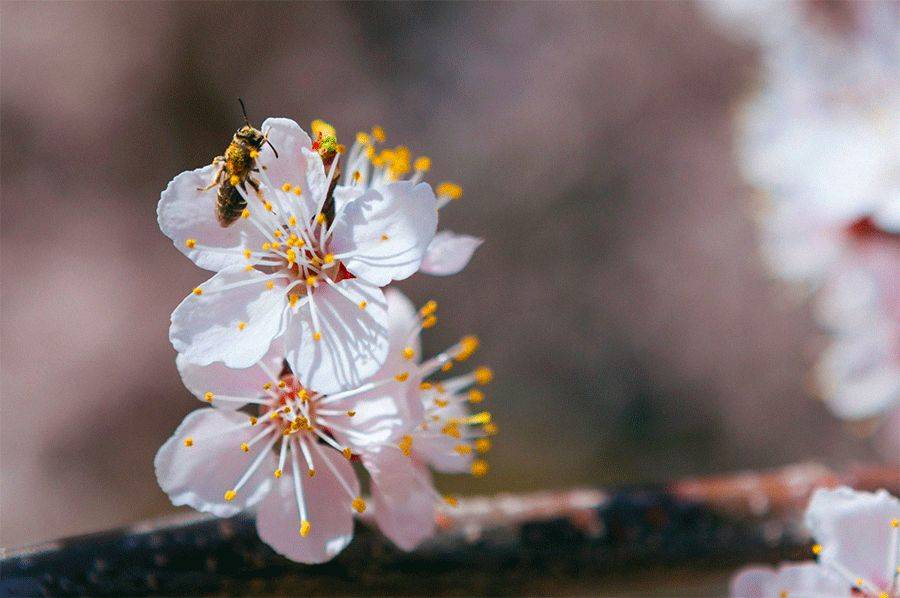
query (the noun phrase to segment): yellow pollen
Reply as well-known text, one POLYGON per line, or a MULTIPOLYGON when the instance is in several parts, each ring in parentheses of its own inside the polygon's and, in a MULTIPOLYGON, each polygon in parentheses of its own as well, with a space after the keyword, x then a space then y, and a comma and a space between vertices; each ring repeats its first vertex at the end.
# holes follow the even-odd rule
POLYGON ((789 593, 785 590, 783 590, 779 592, 779 598, 788 598, 789 593))
POLYGON ((317 342, 321 340, 322 336, 321 332, 317 331, 313 334, 313 340, 317 342))
POLYGON ((204 400, 210 403, 212 403, 212 402, 214 398, 214 393, 207 391, 204 395, 204 400))
POLYGON ((311 130, 313 133, 314 137, 332 137, 336 136, 336 130, 334 127, 323 120, 319 119, 314 119, 311 124, 311 130))
POLYGON ((349 461, 352 457, 352 452, 350 448, 344 448, 342 451, 343 456, 349 461))
POLYGON ((450 495, 445 495, 443 498, 444 502, 449 505, 455 508, 458 504, 458 499, 450 495))
POLYGON ((394 377, 397 382, 405 382, 409 377, 409 373, 407 372, 401 372, 394 377))
POLYGON ((258 420, 258 418, 254 416, 251 416, 250 418, 250 422, 251 426, 255 426, 257 424, 258 420))
POLYGON ((361 173, 359 170, 355 170, 352 175, 352 176, 354 182, 358 182, 359 181, 361 177, 361 173))
POLYGON ((271 382, 267 382, 263 384, 263 389, 265 390, 269 390, 272 388, 272 384, 271 382))
POLYGON ((384 129, 380 126, 375 125, 372 129, 372 136, 379 142, 384 142, 386 139, 386 135, 384 129))
POLYGON ((487 367, 481 366, 475 370, 474 375, 476 383, 481 386, 486 385, 493 380, 493 373, 491 369, 487 367))
POLYGON ((301 401, 306 402, 309 398, 309 394, 307 390, 305 389, 301 389, 298 393, 298 397, 301 401))
POLYGON ((459 361, 464 361, 471 357, 479 347, 480 343, 478 337, 471 335, 463 338, 460 342, 461 347, 455 358, 459 361))
POLYGON ((307 472, 308 477, 311 478, 315 477, 316 473, 316 471, 314 468, 310 468, 307 472))
POLYGON ((284 192, 288 192, 291 190, 292 186, 290 183, 286 182, 282 185, 282 189, 284 192))
POLYGON ((814 544, 811 549, 812 553, 816 555, 820 554, 821 553, 823 548, 821 544, 814 544))
POLYGON ((375 156, 375 149, 373 146, 369 145, 370 146, 366 147, 365 152, 366 157, 374 162, 375 156))
POLYGON ((414 165, 415 170, 424 172, 428 172, 431 167, 431 159, 425 156, 421 156, 415 160, 414 165))
POLYGON ((443 372, 447 372, 453 369, 454 366, 452 361, 448 361, 441 366, 441 371, 443 372))
POLYGON ((352 502, 352 508, 358 513, 363 513, 366 509, 366 504, 362 497, 356 497, 352 502))
POLYGON ((363 145, 370 143, 370 138, 368 134, 364 132, 358 132, 356 135, 356 142, 363 145))
POLYGON ((471 472, 473 476, 478 477, 483 477, 488 473, 489 469, 489 465, 485 460, 478 459, 473 462, 471 466, 471 472))
POLYGON ((290 294, 289 297, 289 303, 291 307, 294 307, 299 299, 299 295, 295 294, 290 294))
POLYGON ((192 290, 193 294, 198 295, 202 295, 203 290, 199 287, 197 287, 192 290))
POLYGON ((184 441, 184 446, 187 447, 192 447, 193 445, 193 441, 192 437, 187 437, 184 441))
POLYGON ((855 582, 855 585, 858 587, 862 587, 863 585, 863 579, 861 578, 857 578, 855 582))
POLYGON ((238 328, 241 332, 242 331, 246 328, 247 324, 247 323, 242 321, 238 323, 238 328))
POLYGON ((364 310, 365 310, 367 306, 367 302, 364 300, 362 301, 360 301, 358 305, 359 309, 364 310))
POLYGON ((232 489, 231 490, 227 490, 224 495, 224 499, 229 502, 233 500, 236 496, 236 491, 232 489))
POLYGON ((297 196, 301 196, 302 194, 302 190, 299 186, 295 186, 292 190, 293 194, 297 196))
POLYGON ((343 144, 337 144, 336 147, 336 152, 339 154, 344 154, 346 151, 346 146, 343 144))
POLYGON ((402 354, 402 355, 404 359, 409 360, 413 359, 414 355, 415 355, 414 351, 415 350, 411 347, 408 346, 403 349, 402 354))
POLYGON ((448 400, 435 398, 434 401, 435 405, 440 408, 444 408, 448 406, 449 402, 448 400))
POLYGON ((881 592, 878 594, 878 598, 890 598, 888 593, 886 592, 881 592))
POLYGON ((484 454, 490 451, 492 444, 490 440, 486 438, 480 438, 475 441, 475 450, 480 454, 484 454))
POLYGON ((254 270, 254 266, 250 264, 248 264, 244 267, 245 271, 246 271, 250 272, 254 270))
POLYGON ((452 200, 457 200, 462 196, 463 190, 459 185, 449 182, 442 182, 436 187, 435 191, 436 195, 449 197, 452 200))
POLYGON ((468 417, 464 419, 464 422, 468 424, 487 424, 491 422, 491 415, 488 411, 484 411, 477 414, 468 417))
POLYGON ((274 476, 277 480, 278 479, 282 477, 283 473, 282 469, 276 469, 274 472, 274 476))
POLYGON ((325 264, 330 264, 334 262, 334 258, 333 254, 329 253, 325 255, 323 259, 325 264))
POLYGON ((437 302, 433 300, 429 300, 420 310, 420 316, 425 317, 431 315, 435 313, 438 307, 437 302))
POLYGON ((459 455, 464 456, 470 454, 472 450, 471 446, 463 443, 464 444, 459 444, 454 447, 454 451, 458 453, 459 455))
POLYGON ((403 436, 398 444, 398 448, 400 449, 404 456, 410 456, 413 442, 413 437, 407 434, 403 436))
POLYGON ((348 417, 353 417, 356 415, 356 411, 352 410, 348 410, 346 413, 348 417))
POLYGON ((494 435, 498 433, 498 428, 495 423, 491 422, 484 425, 482 428, 485 434, 494 435))
POLYGON ((437 322, 437 317, 433 315, 429 315, 423 320, 422 324, 422 328, 429 329, 435 326, 437 322))
POLYGON ((185 243, 186 247, 191 249, 195 247, 197 242, 195 239, 187 239, 185 243))
MULTIPOLYGON (((297 223, 296 217, 292 215, 290 217, 288 222, 290 226, 295 226, 297 223)), ((296 237, 293 233, 291 236, 292 240, 296 239, 296 237)))
POLYGON ((289 249, 285 254, 288 260, 288 261, 292 263, 297 261, 297 255, 294 249, 289 249))
POLYGON ((240 445, 241 450, 244 452, 249 452, 249 445, 245 442, 240 445))
POLYGON ((270 290, 274 288, 275 284, 274 285, 274 281, 270 280, 266 282, 266 288, 270 290))
POLYGON ((250 210, 246 208, 244 209, 243 209, 241 213, 241 217, 244 219, 248 219, 250 216, 250 210))
POLYGON ((275 419, 280 417, 279 413, 277 411, 273 411, 269 413, 269 418, 274 420, 275 419))
POLYGON ((459 428, 459 424, 455 422, 450 422, 442 427, 441 432, 446 435, 456 439, 461 439, 461 434, 459 428))
POLYGON ((281 238, 283 234, 281 230, 277 229, 273 231, 273 236, 277 238, 281 238))
POLYGON ((890 522, 891 527, 896 528, 900 527, 900 519, 895 519, 897 518, 893 519, 890 522))
POLYGON ((307 286, 315 286, 317 283, 318 278, 314 275, 310 275, 306 278, 306 282, 307 286))
POLYGON ((246 248, 243 252, 243 254, 246 259, 250 259, 252 257, 252 253, 251 250, 247 249, 246 248))
POLYGON ((381 241, 386 241, 390 239, 389 235, 388 235, 385 233, 380 236, 381 241))
POLYGON ((264 201, 263 205, 266 210, 267 211, 271 212, 272 210, 272 205, 268 201, 264 201))
POLYGON ((251 150, 249 153, 250 158, 252 159, 256 159, 259 155, 259 151, 255 150, 251 150))
POLYGON ((299 529, 299 534, 301 537, 305 537, 309 534, 311 527, 311 523, 307 520, 303 520, 299 529))
POLYGON ((430 382, 426 382, 424 381, 420 383, 419 387, 420 389, 425 391, 430 390, 433 386, 430 382))
POLYGON ((269 251, 272 247, 271 243, 267 242, 266 242, 262 244, 262 250, 267 251, 269 251))
POLYGON ((316 222, 319 224, 323 224, 326 220, 326 218, 325 214, 321 212, 317 214, 316 218, 316 222))
POLYGON ((236 186, 238 185, 240 181, 240 177, 236 175, 231 175, 229 181, 232 186, 236 186))

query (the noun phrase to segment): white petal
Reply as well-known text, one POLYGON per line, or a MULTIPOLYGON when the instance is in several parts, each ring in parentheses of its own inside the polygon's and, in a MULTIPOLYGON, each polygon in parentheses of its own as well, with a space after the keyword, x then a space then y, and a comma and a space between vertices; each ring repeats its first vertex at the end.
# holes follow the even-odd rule
POLYGON ((371 189, 359 197, 347 203, 344 209, 336 218, 331 250, 336 254, 351 254, 342 260, 348 270, 358 277, 378 286, 385 286, 392 280, 403 280, 418 270, 426 250, 436 231, 437 217, 434 194, 430 186, 424 183, 414 185, 407 180, 389 184, 378 190, 371 189))
POLYGON ((175 246, 201 268, 217 271, 233 265, 247 263, 241 251, 247 247, 257 249, 265 240, 255 227, 248 221, 240 218, 228 227, 223 227, 218 223, 216 215, 216 187, 201 193, 198 189, 206 186, 213 180, 217 168, 210 165, 196 170, 183 172, 173 179, 162 193, 157 210, 159 227, 173 241, 175 246), (218 252, 207 251, 204 247, 218 248, 231 251, 218 252), (196 244, 194 248, 187 247, 188 240, 193 240, 196 244))
POLYGON ((259 433, 260 427, 247 427, 236 430, 228 430, 248 421, 248 416, 235 412, 204 408, 189 413, 174 434, 159 450, 154 461, 156 474, 160 487, 168 494, 174 505, 188 505, 202 512, 208 512, 220 517, 228 517, 259 502, 269 489, 269 479, 277 463, 273 457, 262 463, 250 479, 230 502, 224 499, 224 493, 234 487, 264 446, 265 440, 257 442, 247 454, 239 446, 259 433), (188 437, 193 438, 193 446, 187 447, 184 443, 188 437))
POLYGON ((359 386, 367 379, 377 372, 385 360, 388 350, 387 312, 384 294, 380 289, 356 279, 348 279, 337 283, 343 294, 322 281, 313 293, 319 329, 314 325, 309 302, 291 316, 285 334, 286 357, 293 371, 305 386, 321 393, 330 393, 359 386), (314 340, 314 332, 322 334, 319 341, 314 340), (361 310, 359 304, 365 300, 367 306, 361 310))
POLYGON ((806 523, 815 539, 824 547, 818 558, 822 564, 837 563, 854 575, 887 588, 890 574, 886 559, 892 531, 891 520, 900 517, 900 501, 883 490, 874 493, 858 492, 846 487, 841 487, 833 490, 819 489, 812 496, 806 514, 806 523))
POLYGON ((482 239, 467 235, 459 235, 447 230, 443 230, 437 233, 429 245, 420 269, 427 274, 443 276, 455 274, 461 271, 468 263, 477 248, 483 243, 482 239))
POLYGON ((327 466, 322 460, 327 458, 358 495, 359 487, 352 467, 342 455, 332 450, 323 450, 321 455, 314 452, 317 474, 311 478, 304 475, 301 480, 310 526, 309 534, 303 538, 299 533, 301 523, 294 488, 292 467, 286 467, 283 476, 274 482, 272 490, 259 507, 257 518, 257 528, 260 538, 280 554, 294 561, 312 564, 326 562, 343 550, 352 540, 354 523, 351 508, 351 499, 327 466))
MULTIPOLYGON (((396 357, 403 359, 402 350, 408 346, 413 349, 414 355, 412 360, 402 360, 414 363, 421 361, 421 342, 419 332, 410 337, 410 333, 418 324, 418 312, 412 302, 400 291, 394 288, 387 288, 384 292, 387 303, 389 322, 388 326, 391 352, 390 359, 392 360, 396 357)), ((403 361, 396 361, 397 366, 403 361)))
MULTIPOLYGON (((182 353, 176 356, 176 364, 185 386, 199 399, 204 399, 207 392, 212 392, 214 396, 222 395, 252 399, 261 397, 265 394, 262 388, 264 384, 274 382, 262 367, 256 364, 249 368, 237 369, 229 368, 220 363, 214 363, 203 366, 190 363, 182 353)), ((283 350, 277 341, 272 343, 272 349, 261 361, 276 377, 282 371, 283 350)), ((217 401, 213 399, 213 407, 229 409, 236 409, 244 405, 235 401, 217 401)))
POLYGON ((445 473, 464 473, 469 471, 474 458, 473 453, 461 454, 454 450, 456 446, 467 442, 439 432, 445 422, 451 419, 463 419, 471 415, 465 403, 457 401, 455 396, 443 396, 433 391, 419 392, 418 394, 419 402, 428 407, 433 406, 434 397, 439 397, 452 400, 446 407, 437 409, 437 413, 443 420, 439 422, 429 422, 428 430, 417 429, 414 434, 413 450, 417 457, 421 459, 437 471, 445 473))
POLYGON ((777 569, 766 567, 749 567, 739 571, 732 580, 730 586, 730 597, 735 598, 775 598, 784 593, 788 595, 827 597, 842 597, 849 596, 848 584, 823 567, 814 562, 804 563, 784 563, 777 569))
POLYGON ((248 272, 240 267, 232 267, 218 273, 201 286, 203 294, 189 294, 173 312, 170 330, 170 340, 177 351, 184 354, 186 360, 203 366, 218 360, 233 368, 246 368, 256 363, 266 354, 273 339, 281 333, 286 297, 278 288, 267 289, 265 283, 267 276, 256 270, 248 272), (245 281, 256 281, 249 284, 217 292, 222 286, 245 281))
POLYGON ((363 463, 371 477, 371 488, 375 519, 381 531, 401 549, 408 551, 413 549, 424 540, 432 536, 435 531, 435 509, 433 493, 428 490, 432 485, 431 477, 427 469, 401 453, 399 449, 385 448, 375 453, 363 453, 362 457, 363 463))

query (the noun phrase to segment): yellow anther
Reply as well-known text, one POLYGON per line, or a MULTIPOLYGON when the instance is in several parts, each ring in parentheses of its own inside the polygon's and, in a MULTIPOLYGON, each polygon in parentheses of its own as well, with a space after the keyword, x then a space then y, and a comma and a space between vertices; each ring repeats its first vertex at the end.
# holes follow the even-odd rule
POLYGON ((471 466, 471 472, 473 476, 479 477, 483 477, 488 473, 489 469, 489 465, 485 460, 479 459, 473 462, 471 466))
POLYGON ((271 212, 272 210, 272 206, 270 202, 264 200, 263 205, 266 210, 267 211, 271 212))
POLYGON ((475 353, 480 345, 479 338, 473 335, 469 335, 461 339, 460 344, 461 346, 459 351, 455 357, 458 361, 465 361, 475 353))
POLYGON ((290 294, 289 297, 289 303, 291 307, 295 306, 299 299, 299 295, 295 294, 290 294))
POLYGON ((258 418, 254 416, 251 416, 250 418, 250 422, 251 426, 255 426, 257 424, 258 420, 258 418))
POLYGON ((485 366, 481 366, 475 370, 474 374, 475 382, 479 385, 486 385, 490 383, 493 379, 493 373, 491 369, 485 366))
POLYGON ((449 505, 455 508, 458 504, 458 499, 454 497, 449 495, 445 495, 443 498, 444 502, 449 505))
POLYGON ((274 477, 277 479, 281 478, 283 476, 283 472, 282 469, 276 469, 274 472, 274 477))
POLYGON ((814 544, 811 548, 812 553, 816 555, 820 554, 821 553, 823 548, 821 544, 814 544))
POLYGON ((352 174, 352 178, 354 182, 358 182, 360 180, 361 176, 361 172, 358 170, 354 170, 352 174))
POLYGON ((494 435, 498 433, 498 428, 496 424, 492 422, 485 424, 482 428, 485 434, 490 435, 494 435))
POLYGON ((318 224, 322 224, 326 221, 326 217, 325 214, 321 212, 317 214, 315 219, 318 224))
POLYGON ((254 270, 254 266, 250 264, 248 264, 244 267, 245 271, 250 272, 254 270))
POLYGON ((193 442, 193 438, 191 437, 187 437, 184 441, 184 446, 187 447, 192 447, 194 443, 193 442))
POLYGON ((231 175, 229 179, 230 184, 233 186, 237 186, 240 182, 240 177, 236 175, 231 175))
POLYGON ((415 354, 414 350, 412 347, 408 346, 403 349, 402 354, 403 358, 407 360, 412 360, 415 354))
POLYGON ((468 444, 463 443, 455 445, 454 449, 455 452, 462 456, 469 455, 472 451, 472 447, 468 444))
POLYGON ((900 519, 895 518, 890 521, 890 526, 894 528, 896 528, 900 527, 900 519))
POLYGON ((310 468, 307 472, 308 477, 311 478, 315 477, 316 473, 316 471, 314 468, 310 468))
POLYGON ((263 389, 265 390, 269 390, 272 388, 272 384, 271 382, 267 382, 263 384, 263 389))
POLYGON ((385 142, 386 136, 384 129, 380 126, 375 125, 372 129, 372 137, 374 137, 376 141, 381 142, 385 142))
POLYGON ((246 328, 247 324, 246 322, 241 321, 238 323, 238 327, 239 331, 243 331, 246 328))
MULTIPOLYGON (((296 217, 292 215, 291 217, 290 215, 288 222, 290 226, 294 226, 298 223, 296 217)), ((290 238, 295 239, 296 237, 293 233, 290 238)))
POLYGON ((299 529, 299 534, 301 537, 305 537, 309 534, 311 527, 311 523, 307 520, 303 520, 299 529))
POLYGON ((435 300, 429 300, 420 310, 419 312, 422 317, 432 315, 437 311, 438 305, 435 300))
POLYGON ((200 287, 197 287, 192 290, 193 294, 198 295, 202 295, 203 291, 200 287))
POLYGON ((306 285, 309 286, 315 286, 317 283, 318 278, 314 275, 308 275, 306 279, 306 285))
POLYGON ((321 332, 317 331, 313 333, 313 340, 317 342, 321 340, 322 336, 321 332))
POLYGON ((210 403, 212 403, 212 402, 214 398, 214 393, 207 391, 209 392, 205 392, 204 396, 204 400, 210 403))
POLYGON ((386 241, 390 239, 389 235, 385 233, 380 236, 381 241, 386 241))
POLYGON ((425 156, 421 156, 415 160, 414 165, 415 170, 424 172, 428 172, 431 167, 431 159, 425 156))
POLYGON ((453 369, 454 365, 452 361, 448 361, 441 366, 441 371, 443 372, 447 372, 453 369))
POLYGON ((462 196, 463 190, 459 185, 449 182, 443 182, 436 186, 435 192, 438 197, 442 196, 450 198, 452 200, 457 200, 462 196))
POLYGON ((284 192, 288 192, 291 190, 292 186, 290 183, 286 182, 282 185, 282 189, 284 192))
POLYGON ((423 319, 422 324, 422 328, 429 329, 435 326, 437 322, 437 317, 433 315, 429 315, 423 319))
POLYGON ((186 247, 191 249, 195 247, 197 242, 195 239, 187 239, 185 242, 186 247))
POLYGON ((789 594, 787 590, 781 590, 779 593, 779 598, 788 598, 789 594))
POLYGON ((864 582, 865 581, 861 578, 857 578, 855 582, 855 585, 858 587, 862 587, 864 582))
POLYGON ((398 382, 405 382, 409 377, 409 373, 407 372, 402 372, 394 376, 394 379, 398 382))
POLYGON ((458 423, 451 421, 444 425, 441 430, 441 433, 456 439, 461 439, 461 434, 458 423))
POLYGON ((464 418, 464 423, 472 425, 479 424, 487 424, 491 422, 491 415, 488 411, 484 411, 464 418))
POLYGON ((300 389, 298 393, 298 397, 301 401, 306 402, 309 398, 309 394, 307 390, 305 389, 300 389))
POLYGON ((323 120, 319 119, 314 119, 311 124, 311 130, 315 138, 321 136, 323 137, 336 136, 336 132, 335 128, 323 120))
POLYGON ((277 238, 281 238, 283 234, 281 230, 277 229, 273 231, 273 236, 277 238))
POLYGON ((270 280, 266 282, 266 287, 268 290, 272 290, 273 289, 275 285, 274 281, 270 280))
POLYGON ((358 132, 356 135, 356 142, 363 145, 370 143, 370 138, 368 134, 364 132, 358 132))
POLYGON ((373 146, 369 145, 365 150, 365 155, 368 159, 373 161, 373 164, 376 157, 375 153, 375 149, 373 146))
POLYGON ((227 490, 224 495, 224 499, 229 502, 233 500, 236 496, 236 491, 232 489, 231 490, 227 490))
POLYGON ((243 443, 241 443, 240 447, 243 452, 249 452, 249 445, 245 442, 243 443))
POLYGON ((440 408, 444 408, 448 406, 449 405, 449 401, 445 399, 443 399, 435 398, 434 401, 435 405, 440 408))
POLYGON ((250 216, 250 210, 246 208, 242 210, 241 214, 241 218, 246 219, 248 219, 250 216))
POLYGON ((492 442, 487 438, 480 438, 475 441, 475 450, 480 454, 484 454, 490 451, 492 447, 492 442))
POLYGON ((346 146, 343 144, 337 144, 335 149, 338 154, 342 154, 346 153, 346 146))
POLYGON ((246 259, 250 259, 252 257, 252 253, 251 250, 247 249, 245 249, 244 251, 243 249, 243 254, 246 259))
POLYGON ((426 391, 431 389, 433 387, 432 383, 426 381, 422 381, 419 385, 420 390, 426 391))
POLYGON ((330 264, 334 262, 334 255, 330 253, 329 253, 324 256, 323 260, 325 264, 330 264))
POLYGON ((367 306, 367 301, 363 300, 358 303, 358 306, 360 310, 365 310, 367 306))
POLYGON ((413 437, 407 434, 403 436, 398 444, 398 448, 401 450, 402 454, 406 456, 410 456, 412 448, 413 441, 413 437))
POLYGON ((272 411, 270 412, 269 413, 269 419, 273 419, 273 420, 280 417, 278 411, 272 411))
POLYGON ((350 448, 344 448, 342 451, 343 456, 349 461, 352 457, 352 452, 350 448))
POLYGON ((302 195, 302 191, 301 187, 297 186, 294 186, 292 190, 293 194, 297 196, 301 196, 302 195))
POLYGON ((888 593, 886 592, 881 592, 878 594, 878 598, 890 598, 888 593))
POLYGON ((358 513, 363 513, 366 509, 366 502, 360 497, 356 497, 352 502, 352 508, 358 513))
POLYGON ((294 244, 296 247, 301 248, 305 246, 306 242, 305 240, 301 238, 297 238, 296 240, 295 238, 294 244))
POLYGON ((348 417, 353 417, 356 415, 356 411, 352 410, 348 410, 346 413, 348 417))

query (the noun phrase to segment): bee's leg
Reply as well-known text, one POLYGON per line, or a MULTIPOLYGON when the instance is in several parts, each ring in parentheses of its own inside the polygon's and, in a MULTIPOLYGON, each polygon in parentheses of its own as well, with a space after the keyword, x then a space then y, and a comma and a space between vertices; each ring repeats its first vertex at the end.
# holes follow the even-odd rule
MULTIPOLYGON (((221 181, 223 175, 225 171, 224 165, 219 168, 214 177, 211 183, 205 187, 198 187, 197 190, 203 192, 207 191, 219 185, 221 181)), ((225 161, 223 157, 220 156, 214 159, 213 164, 215 165, 217 160, 225 161)))
POLYGON ((248 175, 244 181, 251 186, 256 194, 258 198, 262 199, 262 196, 260 192, 260 185, 259 181, 248 175))

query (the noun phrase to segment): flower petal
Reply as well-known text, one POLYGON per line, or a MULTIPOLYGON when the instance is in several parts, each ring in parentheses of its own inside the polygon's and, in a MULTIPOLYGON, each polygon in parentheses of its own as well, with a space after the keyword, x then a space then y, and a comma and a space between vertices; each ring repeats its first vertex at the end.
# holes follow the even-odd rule
POLYGON ((362 454, 363 463, 371 477, 371 488, 375 519, 381 531, 399 547, 407 551, 414 549, 420 543, 434 534, 436 527, 434 502, 431 477, 427 469, 397 449, 388 447, 376 452, 367 452, 362 454))
POLYGON ((240 267, 232 267, 218 273, 200 287, 202 294, 189 294, 173 312, 169 338, 176 350, 188 361, 202 366, 219 360, 230 368, 247 368, 259 361, 267 352, 273 339, 281 334, 286 297, 278 288, 267 290, 265 282, 269 277, 257 270, 247 271, 240 267), (231 284, 242 285, 229 288, 224 287, 231 284))
MULTIPOLYGON (((190 363, 183 354, 177 354, 176 364, 185 386, 198 398, 204 400, 206 393, 211 392, 214 397, 222 395, 252 399, 259 398, 264 394, 263 384, 277 382, 258 364, 248 368, 238 369, 229 368, 218 362, 203 366, 190 363)), ((276 377, 281 372, 283 359, 283 350, 275 340, 269 352, 260 362, 276 377)), ((212 404, 215 408, 236 409, 244 405, 236 401, 217 401, 213 398, 212 404)))
POLYGON ((160 486, 169 496, 174 505, 188 505, 202 512, 208 512, 220 517, 228 517, 259 502, 269 489, 269 479, 276 464, 274 457, 267 457, 270 463, 263 462, 231 502, 224 500, 225 492, 233 488, 265 445, 263 441, 257 442, 248 454, 240 450, 241 443, 247 442, 260 431, 258 427, 233 428, 248 421, 247 415, 203 407, 188 414, 171 438, 159 449, 154 461, 155 471, 160 486), (193 442, 192 447, 184 446, 188 437, 193 442))
POLYGON ((347 279, 332 285, 321 281, 313 296, 318 324, 313 320, 309 301, 291 315, 285 334, 286 357, 293 371, 305 386, 321 393, 331 393, 341 390, 357 387, 379 370, 388 353, 387 308, 383 292, 378 288, 356 279, 347 279), (320 341, 313 340, 316 332, 321 333, 320 341), (365 301, 365 309, 359 307, 365 301))
POLYGON ((379 190, 371 189, 359 197, 347 203, 343 211, 337 215, 332 243, 332 251, 337 254, 350 254, 342 260, 348 270, 358 277, 378 286, 385 286, 392 280, 403 280, 418 270, 427 248, 435 234, 438 219, 434 194, 430 186, 424 183, 415 185, 407 180, 386 185, 379 190))
POLYGON ((248 263, 242 252, 245 247, 258 248, 265 240, 251 222, 240 218, 228 227, 221 227, 216 216, 216 205, 217 187, 201 192, 198 188, 206 187, 213 179, 219 167, 210 165, 199 169, 184 172, 175 177, 163 192, 157 208, 158 222, 161 229, 174 243, 177 248, 201 268, 217 271, 233 265, 248 263), (221 250, 211 252, 207 247, 221 250))
POLYGON ((783 563, 777 570, 767 567, 749 567, 741 570, 732 578, 729 595, 733 598, 772 598, 780 595, 827 596, 850 596, 848 585, 825 568, 814 562, 804 563, 783 563))
POLYGON ((806 523, 815 538, 823 547, 819 557, 820 563, 827 565, 831 563, 838 564, 851 573, 883 587, 889 586, 892 573, 889 569, 886 557, 893 529, 890 524, 891 520, 900 518, 900 501, 883 490, 874 493, 854 491, 846 486, 832 490, 820 489, 813 494, 806 512, 806 523))
POLYGON ((259 507, 257 518, 257 528, 260 538, 280 554, 294 561, 312 564, 326 562, 343 550, 352 540, 354 523, 350 504, 351 500, 340 483, 323 460, 327 459, 358 496, 359 485, 351 465, 337 452, 330 450, 314 451, 317 473, 313 478, 302 476, 301 483, 310 524, 309 533, 304 537, 299 534, 301 524, 294 487, 292 467, 286 467, 282 477, 274 482, 272 490, 259 507))
POLYGON ((444 276, 458 273, 467 265, 475 251, 484 241, 479 238, 467 235, 459 235, 444 229, 436 234, 428 247, 421 266, 421 271, 433 275, 444 276))

